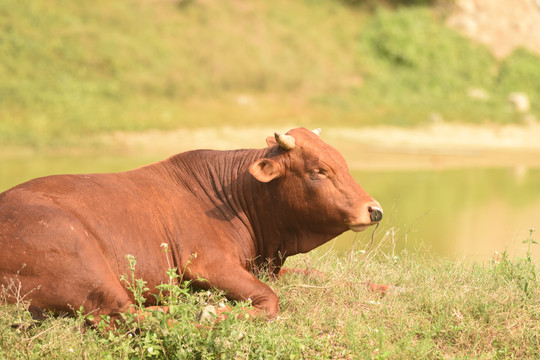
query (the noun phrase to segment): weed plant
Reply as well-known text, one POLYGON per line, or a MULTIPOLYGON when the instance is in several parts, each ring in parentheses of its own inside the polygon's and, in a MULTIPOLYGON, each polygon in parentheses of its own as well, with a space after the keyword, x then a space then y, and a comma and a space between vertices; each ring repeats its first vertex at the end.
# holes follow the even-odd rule
MULTIPOLYGON (((169 307, 171 312, 148 311, 143 319, 134 314, 124 314, 124 321, 111 331, 108 317, 104 317, 95 329, 84 324, 89 316, 80 309, 75 316, 50 317, 37 325, 24 309, 28 304, 22 295, 16 304, 7 305, 5 301, 10 289, 2 289, 3 300, 0 306, 0 357, 7 359, 115 359, 120 358, 143 359, 346 359, 368 358, 381 359, 449 358, 532 359, 540 353, 540 335, 538 329, 540 318, 540 289, 538 281, 538 265, 527 252, 524 257, 510 259, 506 253, 496 254, 487 265, 473 264, 405 252, 398 254, 383 252, 378 244, 389 240, 389 230, 372 250, 359 250, 359 244, 342 256, 329 252, 296 256, 287 261, 289 267, 322 270, 327 276, 292 275, 276 280, 264 279, 280 296, 281 313, 279 319, 270 322, 245 316, 242 309, 250 303, 229 303, 220 291, 194 291, 188 282, 180 282, 178 271, 173 268, 168 272, 170 281, 160 287, 159 301, 169 307), (216 324, 197 319, 197 315, 208 305, 219 307, 222 302, 232 306, 232 314, 216 324), (383 298, 366 290, 364 281, 394 284, 393 290, 383 298)), ((135 298, 140 299, 145 290, 144 280, 134 278, 135 259, 129 258, 132 272, 124 277, 135 298)), ((530 246, 536 246, 532 230, 525 242, 530 246)))

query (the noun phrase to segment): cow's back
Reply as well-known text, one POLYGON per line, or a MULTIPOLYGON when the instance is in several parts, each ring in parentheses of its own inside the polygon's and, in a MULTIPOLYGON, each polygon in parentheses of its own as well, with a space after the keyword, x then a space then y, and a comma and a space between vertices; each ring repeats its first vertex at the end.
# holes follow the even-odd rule
MULTIPOLYGON (((76 175, 58 175, 32 180, 0 194, 0 246, 2 250, 0 265, 0 282, 5 287, 21 284, 23 294, 32 292, 33 304, 39 306, 41 301, 49 307, 68 311, 66 303, 74 305, 87 302, 89 289, 98 289, 108 283, 116 285, 121 274, 129 274, 127 254, 133 255, 137 260, 137 273, 153 286, 166 281, 167 256, 160 247, 161 236, 166 239, 166 206, 170 207, 175 195, 158 177, 153 177, 146 171, 133 171, 128 173, 76 175), (65 302, 66 292, 73 295, 65 302), (59 300, 58 304, 54 304, 55 292, 59 300), (77 295, 78 287, 84 292, 77 295)), ((104 297, 104 291, 100 290, 94 297, 104 297)))

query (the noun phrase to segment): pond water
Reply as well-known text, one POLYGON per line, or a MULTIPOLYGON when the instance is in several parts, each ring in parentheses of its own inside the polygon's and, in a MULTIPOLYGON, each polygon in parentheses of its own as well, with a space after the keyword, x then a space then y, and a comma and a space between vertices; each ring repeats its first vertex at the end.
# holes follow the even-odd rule
MULTIPOLYGON (((385 218, 377 232, 376 242, 380 240, 387 251, 394 246, 397 254, 404 249, 429 252, 437 255, 483 261, 497 256, 495 252, 501 253, 506 250, 512 256, 524 256, 528 248, 522 241, 529 237, 529 229, 540 229, 540 169, 470 169, 435 171, 399 171, 357 172, 353 173, 358 182, 381 203, 385 211, 385 218)), ((369 229, 367 234, 346 233, 334 244, 339 249, 349 248, 356 241, 358 246, 369 243, 371 235, 369 229)), ((536 260, 540 259, 540 245, 532 245, 530 248, 536 260)), ((540 234, 534 233, 532 238, 538 242, 540 234)))
MULTIPOLYGON (((515 168, 491 169, 474 168, 461 170, 415 171, 354 171, 353 175, 364 188, 381 203, 385 212, 385 217, 376 233, 374 246, 381 246, 389 254, 399 254, 403 249, 426 252, 445 257, 483 261, 493 257, 495 252, 507 251, 512 256, 524 256, 528 246, 521 242, 528 238, 530 228, 540 229, 540 169, 515 168)), ((23 155, 3 157, 0 161, 0 192, 17 184, 36 177, 62 173, 82 173, 124 171, 162 159, 157 157, 124 156, 107 154, 98 156, 94 155, 31 156, 23 155)), ((348 232, 324 247, 344 251, 354 246, 362 250, 370 242, 372 228, 362 233, 348 232)), ((540 259, 540 245, 532 245, 531 249, 535 260, 540 259)), ((532 236, 536 241, 540 241, 540 231, 532 236)))

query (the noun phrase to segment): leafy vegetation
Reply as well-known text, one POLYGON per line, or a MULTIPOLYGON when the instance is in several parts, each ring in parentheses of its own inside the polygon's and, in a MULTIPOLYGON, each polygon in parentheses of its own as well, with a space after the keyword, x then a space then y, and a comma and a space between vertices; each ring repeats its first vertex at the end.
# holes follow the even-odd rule
POLYGON ((388 10, 379 10, 366 27, 362 37, 374 54, 386 68, 387 72, 392 70, 392 76, 395 83, 417 91, 426 95, 430 93, 441 96, 453 91, 464 91, 471 86, 491 87, 493 80, 492 74, 494 65, 492 56, 487 49, 464 40, 460 35, 440 25, 430 10, 422 8, 412 11, 407 8, 392 11, 388 10))
POLYGON ((508 94, 514 91, 525 91, 529 97, 535 97, 537 92, 534 88, 525 84, 521 87, 516 79, 520 78, 523 82, 529 73, 533 80, 537 76, 532 69, 540 58, 523 50, 518 50, 515 54, 499 63, 493 57, 487 48, 472 42, 443 25, 441 15, 428 8, 420 7, 407 7, 394 10, 380 9, 368 21, 361 34, 362 51, 368 62, 363 68, 366 72, 366 86, 358 90, 358 97, 380 102, 382 108, 387 110, 386 118, 378 120, 401 125, 421 124, 435 114, 440 115, 443 119, 481 123, 488 121, 502 123, 514 122, 521 123, 520 118, 508 104, 508 94), (480 99, 469 95, 474 89, 480 89, 486 95, 480 99), (373 94, 377 94, 377 98, 373 99, 373 94))
MULTIPOLYGON (((170 283, 162 285, 159 300, 170 308, 170 313, 151 311, 142 319, 133 314, 124 314, 124 323, 109 331, 106 317, 96 329, 84 325, 88 316, 79 311, 75 317, 52 317, 39 324, 34 324, 25 309, 27 305, 22 297, 16 305, 5 305, 5 297, 16 294, 16 288, 3 289, 0 307, 0 357, 8 359, 28 358, 97 359, 131 358, 226 359, 332 359, 373 358, 377 359, 420 358, 533 358, 540 352, 540 338, 537 326, 540 313, 538 267, 532 260, 529 252, 522 257, 512 259, 504 252, 495 254, 487 265, 461 263, 404 252, 398 254, 380 251, 381 247, 366 253, 357 245, 344 256, 336 258, 334 253, 315 253, 291 258, 287 266, 322 270, 329 275, 325 278, 293 275, 273 281, 266 279, 280 297, 281 314, 278 320, 271 322, 246 317, 242 309, 250 303, 232 304, 232 314, 220 322, 197 320, 197 314, 210 305, 218 307, 227 301, 221 293, 214 291, 193 291, 186 282, 175 285, 180 279, 176 268, 168 272, 170 283), (362 283, 367 280, 397 285, 391 293, 382 298, 368 291, 362 283)), ((126 273, 124 279, 137 299, 145 292, 145 282, 126 273)), ((530 246, 537 246, 532 229, 525 242, 530 246)), ((131 256, 128 260, 133 273, 137 262, 131 256)))
POLYGON ((281 0, 270 3, 262 1, 225 3, 200 1, 160 2, 125 1, 112 3, 102 0, 86 3, 55 0, 46 3, 27 0, 2 0, 0 7, 0 144, 45 145, 66 144, 77 145, 89 135, 118 130, 142 131, 153 128, 165 129, 223 125, 294 124, 306 126, 359 126, 379 124, 415 125, 427 122, 435 112, 448 121, 483 122, 521 122, 520 118, 507 103, 508 92, 525 91, 531 100, 533 114, 539 116, 537 56, 521 50, 499 63, 482 47, 446 28, 442 14, 427 7, 431 1, 415 1, 416 6, 399 6, 405 1, 390 1, 395 10, 378 6, 371 2, 338 1, 296 2, 281 0), (472 88, 481 88, 489 95, 483 101, 466 95, 472 88))
POLYGON ((538 93, 540 92, 540 73, 536 70, 540 68, 540 58, 536 55, 525 49, 518 49, 502 62, 499 74, 497 80, 500 87, 508 89, 520 89, 531 94, 538 93))

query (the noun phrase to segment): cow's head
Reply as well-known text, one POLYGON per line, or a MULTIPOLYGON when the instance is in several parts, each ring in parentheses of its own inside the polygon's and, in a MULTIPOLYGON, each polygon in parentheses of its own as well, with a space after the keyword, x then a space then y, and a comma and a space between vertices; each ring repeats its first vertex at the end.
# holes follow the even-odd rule
POLYGON ((309 226, 312 231, 336 235, 348 230, 361 231, 374 224, 378 223, 382 218, 382 209, 378 202, 365 192, 363 188, 352 178, 345 160, 339 152, 321 140, 319 134, 320 130, 310 131, 303 128, 299 128, 290 131, 285 135, 276 134, 267 140, 268 146, 274 146, 276 150, 276 155, 261 159, 251 165, 249 171, 258 180, 264 183, 275 184, 273 196, 278 205, 287 207, 287 216, 305 226, 309 226))

